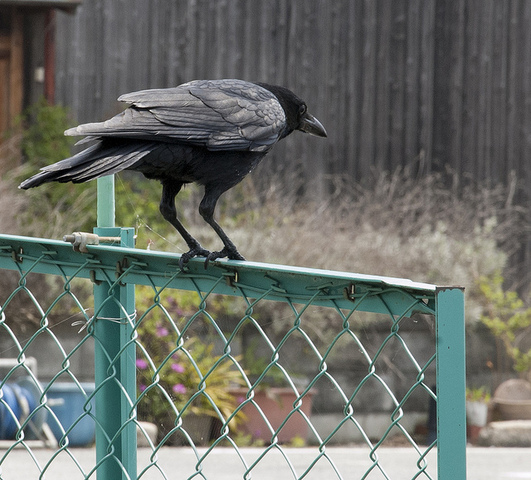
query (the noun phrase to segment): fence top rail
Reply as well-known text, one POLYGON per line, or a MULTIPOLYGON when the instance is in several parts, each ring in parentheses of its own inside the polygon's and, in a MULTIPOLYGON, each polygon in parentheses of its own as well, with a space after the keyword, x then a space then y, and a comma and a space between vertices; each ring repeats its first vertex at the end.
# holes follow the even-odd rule
MULTIPOLYGON (((271 300, 285 301, 288 296, 296 302, 299 297, 303 303, 317 291, 321 292, 313 303, 319 305, 333 300, 339 308, 352 308, 352 304, 362 295, 366 299, 362 310, 389 313, 388 308, 401 310, 407 302, 413 302, 410 312, 433 313, 436 285, 416 282, 407 279, 332 271, 245 261, 220 260, 212 263, 205 269, 203 259, 192 259, 183 272, 177 266, 181 255, 170 252, 154 251, 99 244, 87 246, 88 253, 75 252, 69 243, 56 240, 8 235, 0 235, 0 268, 41 273, 90 278, 94 281, 114 281, 119 277, 120 282, 235 295, 245 294, 250 297, 263 296, 271 300), (371 304, 370 299, 374 294, 380 297, 371 304), (386 295, 385 305, 381 305, 381 295, 386 295)), ((120 235, 120 228, 115 228, 115 234, 120 235)))

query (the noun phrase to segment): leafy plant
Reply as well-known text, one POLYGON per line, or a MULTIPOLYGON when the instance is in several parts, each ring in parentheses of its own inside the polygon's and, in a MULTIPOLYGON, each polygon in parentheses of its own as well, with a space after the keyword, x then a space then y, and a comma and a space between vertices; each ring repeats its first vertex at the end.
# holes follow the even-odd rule
POLYGON ((70 156, 71 148, 74 142, 73 138, 64 136, 64 132, 72 123, 68 110, 60 105, 50 105, 45 98, 41 97, 39 101, 26 109, 23 114, 21 120, 23 126, 21 147, 24 157, 35 166, 54 162, 70 156))
POLYGON ((276 366, 269 366, 271 362, 270 359, 257 353, 258 348, 258 338, 253 338, 247 347, 244 351, 242 363, 244 366, 249 378, 249 379, 253 384, 259 380, 259 388, 286 386, 287 384, 286 378, 283 372, 276 366))
POLYGON ((497 338, 501 340, 509 357, 513 360, 513 369, 523 375, 531 370, 531 347, 527 351, 523 345, 525 339, 531 335, 531 307, 526 308, 523 301, 516 292, 503 290, 503 277, 499 272, 489 277, 482 277, 479 282, 479 288, 485 299, 485 311, 481 316, 481 320, 497 338))
POLYGON ((485 386, 477 388, 468 388, 467 386, 466 393, 466 400, 470 402, 476 402, 487 403, 490 401, 491 395, 485 386))
MULTIPOLYGON (((243 384, 242 377, 229 360, 222 360, 222 357, 213 353, 214 344, 204 344, 199 338, 190 338, 178 347, 172 337, 178 337, 168 332, 164 326, 156 325, 156 332, 142 332, 140 342, 144 343, 147 337, 155 337, 167 353, 165 356, 156 354, 153 348, 149 348, 149 354, 147 358, 140 354, 136 362, 138 372, 138 389, 141 394, 156 382, 165 392, 169 393, 172 402, 178 411, 183 411, 184 416, 190 413, 219 417, 213 405, 219 409, 225 418, 229 417, 235 409, 234 398, 228 392, 229 386, 243 384)), ((146 417, 150 417, 156 423, 160 415, 166 416, 168 406, 164 397, 146 395, 141 404, 146 417)))
MULTIPOLYGON (((139 324, 137 330, 139 341, 143 348, 139 350, 136 366, 138 371, 137 380, 138 388, 141 399, 139 403, 139 416, 159 425, 175 421, 175 409, 184 416, 191 414, 219 417, 216 407, 225 418, 230 418, 237 405, 236 400, 229 391, 229 387, 244 385, 243 377, 232 361, 214 353, 214 343, 205 343, 196 333, 186 329, 186 335, 181 334, 178 327, 186 322, 185 317, 191 307, 190 302, 197 294, 184 294, 181 306, 173 293, 166 290, 153 301, 153 291, 141 286, 137 290, 137 307, 140 314, 145 314, 139 324)), ((234 421, 241 417, 236 415, 234 421)), ((235 356, 235 361, 241 360, 235 356)))
MULTIPOLYGON (((96 222, 96 182, 89 182, 85 184, 57 183, 44 185, 38 189, 33 189, 23 192, 24 198, 29 200, 20 215, 21 233, 57 237, 76 230, 91 231, 96 222)), ((35 173, 41 167, 54 163, 70 156, 74 139, 63 134, 73 123, 66 108, 59 105, 51 105, 42 97, 36 104, 30 106, 24 111, 19 121, 22 130, 20 145, 25 164, 17 171, 14 179, 17 183, 35 173)))

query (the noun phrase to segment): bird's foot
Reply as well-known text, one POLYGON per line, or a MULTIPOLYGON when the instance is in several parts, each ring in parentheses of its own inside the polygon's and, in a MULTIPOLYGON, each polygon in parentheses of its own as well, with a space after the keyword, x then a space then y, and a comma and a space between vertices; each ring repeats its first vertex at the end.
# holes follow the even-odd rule
POLYGON ((207 268, 210 261, 216 260, 220 258, 227 258, 233 260, 239 260, 244 261, 245 259, 235 248, 231 248, 225 247, 220 251, 212 252, 206 257, 205 264, 205 268, 207 268))
POLYGON ((199 245, 192 248, 187 252, 181 255, 179 262, 179 266, 181 270, 185 267, 189 260, 195 257, 199 256, 208 258, 212 253, 199 245))

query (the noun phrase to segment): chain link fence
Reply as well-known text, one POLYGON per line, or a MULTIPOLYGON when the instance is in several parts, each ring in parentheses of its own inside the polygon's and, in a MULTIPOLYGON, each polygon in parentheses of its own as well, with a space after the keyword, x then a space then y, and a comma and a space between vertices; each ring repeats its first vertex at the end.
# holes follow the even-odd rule
POLYGON ((23 466, 26 478, 57 478, 68 467, 68 479, 151 479, 282 478, 397 479, 394 462, 387 459, 388 445, 401 447, 409 478, 465 479, 464 348, 463 291, 458 288, 439 288, 406 280, 245 262, 217 261, 205 269, 202 261, 191 261, 185 270, 178 269, 178 255, 134 249, 132 229, 97 229, 98 235, 114 238, 118 245, 72 246, 62 242, 0 235, 0 300, 0 479, 18 478, 23 466), (422 432, 413 413, 419 404, 431 405, 432 428, 422 432), (380 405, 378 434, 366 420, 371 404, 380 405), (346 441, 357 454, 354 466, 344 461, 355 457, 333 447, 346 441), (414 332, 427 326, 428 340, 419 341, 414 332), (306 462, 297 461, 297 446, 305 446, 306 462))

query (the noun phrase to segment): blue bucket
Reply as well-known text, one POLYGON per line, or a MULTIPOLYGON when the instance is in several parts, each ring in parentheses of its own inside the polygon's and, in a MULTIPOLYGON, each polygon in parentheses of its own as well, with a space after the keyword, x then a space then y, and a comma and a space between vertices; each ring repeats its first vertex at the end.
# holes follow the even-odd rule
MULTIPOLYGON (((95 423, 93 419, 90 415, 84 415, 86 411, 84 407, 87 399, 76 383, 57 382, 52 384, 46 394, 50 408, 57 418, 57 421, 52 415, 48 415, 48 424, 59 443, 64 434, 61 428, 66 431, 75 423, 74 428, 67 435, 70 446, 88 446, 94 443, 95 437, 95 423), (77 423, 75 422, 82 416, 84 417, 77 423), (60 421, 60 425, 56 422, 60 421)), ((80 383, 87 396, 93 393, 95 389, 94 383, 80 383)), ((95 409, 94 398, 92 398, 90 404, 90 410, 93 415, 95 409)))
POLYGON ((0 439, 14 439, 16 433, 18 428, 14 417, 19 419, 21 415, 21 411, 12 385, 8 384, 4 384, 0 390, 1 393, 0 398, 0 439))
MULTIPOLYGON (((25 416, 34 411, 37 406, 37 400, 30 390, 16 383, 6 383, 1 387, 0 416, 0 439, 14 439, 18 430, 16 419, 20 422, 23 415, 25 416)), ((36 437, 30 435, 31 439, 36 437)), ((36 418, 41 417, 39 414, 36 418)))

